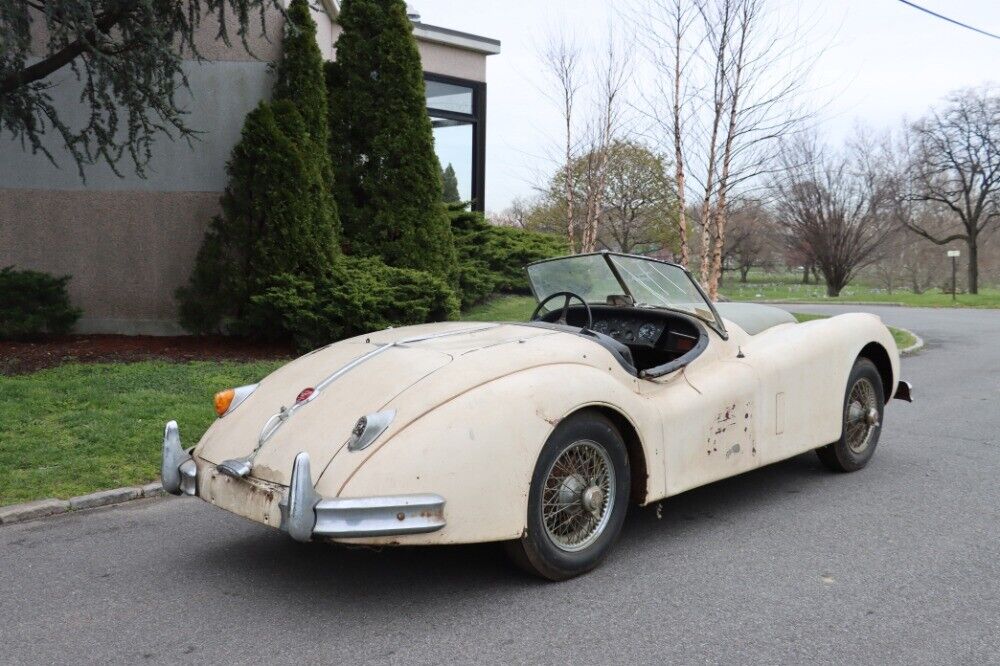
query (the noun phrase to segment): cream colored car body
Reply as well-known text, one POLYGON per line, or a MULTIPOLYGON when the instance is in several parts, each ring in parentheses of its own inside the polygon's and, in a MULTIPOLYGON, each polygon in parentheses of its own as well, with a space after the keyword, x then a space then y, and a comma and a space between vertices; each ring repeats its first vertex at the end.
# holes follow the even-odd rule
POLYGON ((883 377, 886 400, 893 395, 899 379, 899 357, 891 334, 875 315, 847 314, 822 320, 777 325, 751 337, 734 321, 725 320, 728 338, 708 329, 708 347, 684 368, 653 380, 628 373, 603 346, 574 333, 521 324, 453 322, 386 330, 338 342, 297 359, 265 378, 245 402, 210 427, 192 453, 198 470, 198 495, 208 502, 275 528, 282 522, 279 507, 297 453, 309 452, 314 489, 325 499, 434 493, 446 499, 443 528, 428 533, 336 539, 364 544, 448 544, 516 539, 525 531, 529 486, 540 450, 560 420, 582 409, 597 408, 614 419, 630 448, 634 500, 644 504, 814 449, 841 437, 844 391, 857 356, 873 355, 883 377), (293 401, 302 388, 316 386, 334 371, 382 345, 420 336, 451 332, 446 336, 391 347, 347 372, 285 423, 259 450, 249 479, 233 479, 216 471, 218 463, 250 453, 268 419, 293 401), (369 448, 351 452, 345 444, 358 417, 385 409, 397 410, 391 425, 369 448))

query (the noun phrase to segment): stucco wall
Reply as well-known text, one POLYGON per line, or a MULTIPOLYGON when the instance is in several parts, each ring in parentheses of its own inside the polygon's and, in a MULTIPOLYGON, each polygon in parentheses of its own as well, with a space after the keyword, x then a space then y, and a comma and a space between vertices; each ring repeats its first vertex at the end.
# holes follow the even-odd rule
MULTIPOLYGON (((70 290, 71 301, 85 312, 77 327, 78 332, 165 334, 183 333, 176 322, 177 306, 173 292, 188 279, 207 224, 219 208, 218 198, 228 182, 224 167, 239 136, 244 116, 269 94, 273 79, 265 62, 233 59, 208 62, 189 62, 184 65, 194 94, 181 102, 190 113, 185 122, 203 133, 193 141, 159 139, 145 179, 138 177, 128 161, 119 167, 125 177, 119 177, 103 164, 85 168, 86 181, 81 181, 74 162, 61 152, 54 138, 49 144, 60 165, 55 167, 44 155, 31 153, 5 135, 0 150, 0 264, 71 275, 70 290)), ((80 122, 83 110, 74 102, 78 84, 71 79, 51 92, 71 122, 80 122)))
MULTIPOLYGON (((154 154, 145 179, 135 175, 130 159, 126 158, 118 166, 124 177, 120 177, 103 163, 85 167, 85 182, 80 179, 75 163, 62 149, 56 135, 47 136, 47 147, 55 157, 58 166, 54 166, 43 154, 32 154, 6 133, 0 140, 0 187, 62 190, 222 191, 227 183, 224 167, 233 147, 238 140, 244 116, 269 94, 273 77, 263 61, 224 61, 188 62, 183 65, 194 95, 183 93, 178 96, 180 106, 190 113, 185 118, 186 126, 201 133, 189 143, 182 139, 172 141, 161 135, 157 137, 154 154)), ((79 127, 84 121, 88 109, 78 103, 80 85, 70 73, 60 73, 57 77, 63 79, 49 92, 70 127, 79 127)))
POLYGON ((182 332, 176 322, 176 305, 172 296, 177 287, 186 282, 209 220, 218 210, 218 192, 159 192, 135 191, 0 189, 0 266, 13 265, 72 277, 69 287, 71 301, 85 311, 77 329, 81 332, 144 334, 177 334, 182 332))

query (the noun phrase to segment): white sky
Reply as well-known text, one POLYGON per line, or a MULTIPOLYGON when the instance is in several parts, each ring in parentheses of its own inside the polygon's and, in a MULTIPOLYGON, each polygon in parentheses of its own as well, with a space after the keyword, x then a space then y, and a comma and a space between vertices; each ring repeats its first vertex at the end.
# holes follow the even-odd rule
MULTIPOLYGON (((904 117, 914 119, 951 90, 1000 79, 1000 42, 937 19, 894 0, 778 0, 797 5, 815 27, 811 33, 819 48, 828 48, 813 72, 813 86, 828 103, 823 110, 823 129, 833 140, 846 135, 858 121, 876 128, 896 127, 904 117)), ((582 41, 599 44, 619 3, 606 0, 409 0, 425 22, 502 40, 501 54, 488 58, 486 203, 490 211, 505 208, 514 197, 527 196, 557 165, 551 158, 561 135, 559 111, 545 95, 538 50, 549 32, 565 27, 582 41)), ((916 0, 926 8, 991 32, 1000 33, 1000 0, 916 0)))

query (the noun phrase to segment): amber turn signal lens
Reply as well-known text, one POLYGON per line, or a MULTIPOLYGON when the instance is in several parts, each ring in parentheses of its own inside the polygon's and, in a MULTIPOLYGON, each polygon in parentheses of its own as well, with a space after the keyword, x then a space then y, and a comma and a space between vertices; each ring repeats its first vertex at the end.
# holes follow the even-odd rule
POLYGON ((214 406, 218 417, 222 417, 228 410, 232 403, 235 396, 235 389, 228 389, 217 393, 214 395, 214 406))

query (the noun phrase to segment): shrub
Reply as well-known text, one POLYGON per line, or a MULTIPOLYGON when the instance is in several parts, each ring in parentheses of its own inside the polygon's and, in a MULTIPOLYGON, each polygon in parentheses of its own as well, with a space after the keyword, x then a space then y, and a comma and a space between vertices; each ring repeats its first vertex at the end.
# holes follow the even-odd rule
POLYGON ((66 288, 71 276, 55 277, 42 272, 27 270, 15 270, 9 266, 0 270, 0 339, 17 339, 34 337, 43 333, 62 334, 69 332, 81 315, 81 310, 71 306, 66 288))
POLYGON ((443 279, 428 273, 411 269, 389 267, 378 259, 342 257, 325 276, 312 280, 289 274, 275 276, 265 290, 251 298, 252 305, 247 318, 248 327, 258 330, 278 331, 288 336, 302 349, 312 349, 349 336, 397 325, 417 324, 454 318, 458 309, 458 299, 452 289, 443 279))
POLYGON ((463 309, 478 303, 495 293, 528 293, 530 289, 524 267, 531 262, 566 254, 566 241, 558 236, 507 227, 498 227, 489 224, 480 213, 469 211, 462 205, 453 205, 450 209, 459 262, 458 277, 463 309))
POLYGON ((330 129, 330 146, 336 183, 335 196, 342 220, 345 251, 358 256, 380 256, 388 265, 415 268, 451 279, 455 268, 455 250, 442 191, 441 169, 435 154, 432 130, 426 107, 422 65, 404 0, 343 0, 338 20, 343 30, 337 42, 337 61, 326 64, 330 129))
POLYGON ((246 117, 240 140, 227 167, 231 181, 221 200, 223 214, 213 220, 198 255, 189 284, 178 291, 182 325, 195 332, 236 331, 230 324, 239 322, 251 297, 275 275, 311 276, 324 273, 338 254, 333 220, 335 213, 320 193, 326 189, 322 179, 321 166, 312 155, 304 122, 294 104, 288 100, 278 100, 272 104, 262 103, 246 117))

